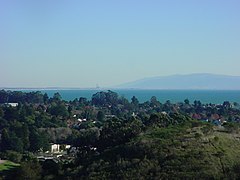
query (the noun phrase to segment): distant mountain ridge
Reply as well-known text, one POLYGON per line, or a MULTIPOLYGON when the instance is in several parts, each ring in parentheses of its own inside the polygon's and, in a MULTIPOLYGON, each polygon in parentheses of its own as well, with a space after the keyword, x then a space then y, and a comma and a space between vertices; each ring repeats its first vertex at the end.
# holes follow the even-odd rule
POLYGON ((221 75, 215 74, 200 73, 198 74, 176 75, 147 78, 142 79, 131 82, 130 82, 117 86, 117 88, 126 89, 169 89, 176 90, 174 89, 185 90, 240 90, 240 76, 221 75))

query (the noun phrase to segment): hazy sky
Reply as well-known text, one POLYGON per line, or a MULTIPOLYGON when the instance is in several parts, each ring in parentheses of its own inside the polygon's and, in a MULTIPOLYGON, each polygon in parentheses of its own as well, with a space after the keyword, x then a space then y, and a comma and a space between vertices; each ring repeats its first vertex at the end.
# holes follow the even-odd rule
POLYGON ((240 75, 240 0, 234 0, 118 0, 43 0, 39 1, 33 0, 0 0, 0 87, 44 87, 48 86, 57 87, 95 87, 97 83, 101 87, 115 85, 146 77, 176 74, 201 73, 211 73, 235 75, 240 75))

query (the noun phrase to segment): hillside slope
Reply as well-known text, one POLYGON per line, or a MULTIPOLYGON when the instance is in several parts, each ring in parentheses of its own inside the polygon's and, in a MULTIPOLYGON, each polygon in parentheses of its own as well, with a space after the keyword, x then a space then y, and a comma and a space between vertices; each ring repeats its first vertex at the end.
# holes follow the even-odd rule
POLYGON ((230 132, 210 126, 209 124, 197 124, 192 123, 190 128, 187 126, 175 126, 164 128, 155 127, 148 129, 145 133, 141 134, 130 143, 107 150, 93 162, 88 164, 88 167, 81 169, 80 174, 84 174, 84 177, 95 179, 101 178, 114 179, 175 179, 207 179, 211 178, 215 179, 228 178, 236 178, 240 177, 239 169, 240 167, 240 147, 239 134, 235 132, 230 132))
POLYGON ((127 88, 146 89, 190 89, 219 90, 240 90, 240 76, 214 75, 216 74, 190 74, 188 75, 177 75, 158 77, 147 78, 123 84, 118 86, 118 88, 127 88))

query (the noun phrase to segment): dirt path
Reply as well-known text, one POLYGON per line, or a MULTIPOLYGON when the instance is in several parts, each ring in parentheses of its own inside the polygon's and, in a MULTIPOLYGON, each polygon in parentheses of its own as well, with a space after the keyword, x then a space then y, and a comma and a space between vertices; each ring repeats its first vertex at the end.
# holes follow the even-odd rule
POLYGON ((0 160, 0 164, 2 164, 7 161, 5 160, 0 160))

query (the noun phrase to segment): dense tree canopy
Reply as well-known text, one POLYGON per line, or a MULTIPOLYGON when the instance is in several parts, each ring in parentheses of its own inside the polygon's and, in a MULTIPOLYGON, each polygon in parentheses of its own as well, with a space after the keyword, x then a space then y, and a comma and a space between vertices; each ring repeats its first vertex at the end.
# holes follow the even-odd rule
POLYGON ((174 176, 184 179, 198 178, 203 179, 215 178, 219 179, 229 177, 234 178, 239 177, 239 153, 240 145, 237 139, 239 131, 240 113, 239 104, 226 101, 219 105, 211 104, 202 104, 198 99, 191 104, 188 99, 174 104, 169 101, 161 104, 154 95, 149 101, 141 103, 134 95, 130 101, 112 91, 105 91, 94 94, 91 100, 81 97, 68 102, 63 100, 60 94, 56 93, 51 97, 40 92, 31 92, 7 91, 1 90, 0 95, 0 158, 8 159, 21 164, 20 168, 14 173, 20 173, 19 178, 34 178, 38 177, 48 179, 127 179, 168 179, 174 176), (41 162, 35 159, 41 153, 46 153, 50 148, 50 143, 60 143, 62 148, 65 144, 72 145, 72 149, 65 153, 63 158, 41 162), (15 107, 5 103, 14 102, 19 104, 15 107), (33 158, 29 158, 29 153, 32 153, 33 158))

